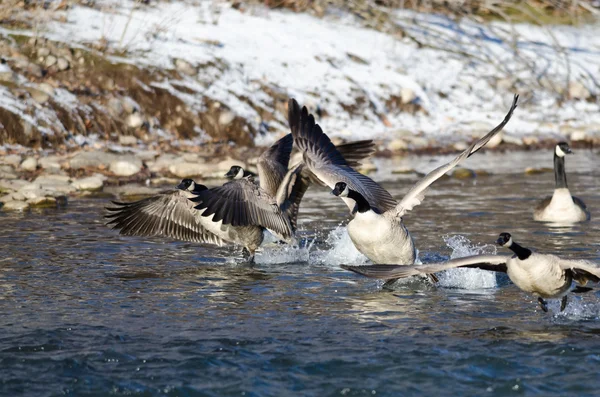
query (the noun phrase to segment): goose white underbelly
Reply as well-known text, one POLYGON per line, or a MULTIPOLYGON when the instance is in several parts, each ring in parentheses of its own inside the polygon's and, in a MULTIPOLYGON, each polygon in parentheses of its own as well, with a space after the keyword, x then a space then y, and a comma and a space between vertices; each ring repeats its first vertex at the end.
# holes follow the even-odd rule
POLYGON ((575 204, 569 190, 566 188, 555 189, 552 199, 544 206, 545 202, 542 203, 534 212, 534 220, 538 221, 553 222, 579 222, 587 220, 587 213, 582 208, 575 204))
POLYGON ((372 211, 368 211, 364 213, 356 213, 355 217, 348 225, 348 230, 350 237, 357 249, 375 263, 384 264, 396 264, 411 265, 414 263, 416 254, 412 238, 402 223, 400 218, 394 218, 388 215, 379 215, 372 211))
POLYGON ((534 254, 527 259, 522 261, 515 257, 511 258, 507 263, 507 273, 512 282, 519 288, 524 291, 543 298, 559 298, 565 295, 568 291, 571 285, 572 279, 569 273, 564 272, 555 260, 534 254))

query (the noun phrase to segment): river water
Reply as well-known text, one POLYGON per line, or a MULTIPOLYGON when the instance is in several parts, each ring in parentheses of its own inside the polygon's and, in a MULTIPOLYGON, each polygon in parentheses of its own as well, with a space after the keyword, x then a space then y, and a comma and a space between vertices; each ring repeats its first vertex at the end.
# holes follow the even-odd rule
MULTIPOLYGON (((591 396, 600 394, 600 293, 572 296, 566 312, 558 313, 558 302, 551 301, 549 314, 540 311, 534 298, 518 290, 505 277, 474 269, 456 270, 441 274, 437 287, 413 279, 387 291, 379 283, 339 269, 340 263, 364 263, 342 228, 348 217, 346 207, 323 188, 311 188, 300 211, 301 249, 268 244, 257 256, 256 266, 241 265, 241 250, 231 247, 222 248, 150 238, 124 237, 104 226, 102 217, 106 199, 73 199, 66 208, 21 214, 0 213, 0 395, 68 395, 213 396, 350 395, 490 395, 591 396)), ((534 203, 553 191, 553 173, 524 175, 524 167, 552 167, 552 154, 536 152, 477 154, 465 166, 491 173, 466 180, 443 178, 432 187, 423 204, 405 217, 405 223, 413 234, 423 262, 480 253, 494 253, 497 234, 507 231, 526 247, 567 257, 600 260, 600 193, 596 152, 582 150, 567 159, 568 180, 572 193, 583 199, 592 210, 592 221, 570 227, 553 227, 531 221, 534 203)), ((419 178, 414 174, 391 174, 391 170, 408 166, 427 171, 449 157, 421 157, 393 160, 377 160, 380 170, 374 176, 398 199, 419 178)))

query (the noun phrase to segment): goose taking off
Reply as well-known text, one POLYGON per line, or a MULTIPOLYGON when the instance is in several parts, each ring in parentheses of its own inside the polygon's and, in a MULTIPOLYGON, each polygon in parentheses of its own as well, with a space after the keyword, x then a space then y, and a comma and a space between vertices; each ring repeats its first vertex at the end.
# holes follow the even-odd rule
POLYGON ((547 197, 537 205, 534 211, 534 220, 537 221, 563 223, 572 223, 585 221, 590 219, 590 214, 586 206, 582 200, 572 195, 568 189, 565 168, 565 155, 573 153, 566 142, 560 142, 555 146, 554 157, 555 190, 552 196, 547 197))
POLYGON ((396 279, 409 277, 415 275, 433 273, 455 268, 476 268, 499 272, 505 272, 514 284, 522 290, 538 297, 539 304, 544 311, 548 312, 547 303, 544 298, 555 299, 561 298, 561 312, 565 309, 567 302, 567 296, 573 280, 581 285, 570 291, 577 293, 587 292, 592 289, 584 287, 588 281, 600 283, 600 265, 584 260, 566 260, 553 255, 536 253, 514 242, 510 233, 501 233, 497 241, 499 245, 509 248, 514 254, 513 256, 491 255, 478 255, 450 260, 446 262, 421 265, 384 265, 358 266, 340 265, 344 269, 349 270, 370 278, 383 279, 396 279))
POLYGON ((355 217, 348 223, 348 233, 357 249, 375 263, 413 264, 416 257, 415 246, 412 238, 402 221, 403 215, 421 203, 427 188, 443 175, 482 147, 508 123, 517 104, 518 95, 515 95, 512 105, 504 119, 499 125, 483 137, 473 143, 463 152, 452 161, 434 170, 414 185, 399 203, 383 188, 368 177, 357 172, 347 163, 327 136, 315 122, 314 117, 308 113, 305 107, 301 110, 296 101, 292 99, 289 104, 289 117, 295 144, 302 151, 306 167, 318 178, 333 190, 333 194, 341 198, 348 206, 355 217))

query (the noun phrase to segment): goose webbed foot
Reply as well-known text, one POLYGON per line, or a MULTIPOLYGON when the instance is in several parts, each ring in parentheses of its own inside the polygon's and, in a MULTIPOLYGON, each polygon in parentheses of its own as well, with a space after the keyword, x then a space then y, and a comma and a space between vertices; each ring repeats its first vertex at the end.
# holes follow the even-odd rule
POLYGON ((251 250, 245 247, 242 249, 242 253, 246 262, 246 263, 251 264, 253 265, 255 262, 255 250, 251 250))
POLYGON ((539 297, 538 300, 539 303, 541 308, 544 312, 548 312, 548 308, 547 303, 543 298, 539 297))
POLYGON ((562 297, 561 302, 560 310, 561 312, 564 311, 567 305, 568 297, 567 295, 566 295, 562 297))

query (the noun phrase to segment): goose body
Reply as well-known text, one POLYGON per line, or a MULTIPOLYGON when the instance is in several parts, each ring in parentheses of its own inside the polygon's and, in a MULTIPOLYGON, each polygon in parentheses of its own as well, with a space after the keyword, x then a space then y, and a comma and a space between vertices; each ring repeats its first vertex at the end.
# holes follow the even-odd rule
POLYGON ((412 237, 403 223, 402 216, 421 203, 427 188, 443 175, 482 147, 508 123, 517 104, 518 96, 515 96, 512 106, 502 122, 482 138, 474 142, 463 152, 453 160, 432 171, 417 183, 413 187, 399 203, 382 187, 368 177, 357 172, 347 163, 305 108, 301 110, 296 101, 290 100, 289 108, 291 128, 295 143, 303 153, 305 163, 308 169, 325 184, 333 188, 332 194, 341 198, 347 205, 354 217, 348 224, 348 233, 357 249, 375 263, 413 264, 416 257, 416 251, 412 237))
MULTIPOLYGON (((477 268, 499 272, 505 272, 513 283, 520 289, 537 297, 543 310, 547 311, 547 305, 544 299, 562 299, 561 310, 566 307, 567 297, 573 280, 584 287, 588 281, 600 282, 600 266, 592 262, 583 260, 566 260, 554 255, 537 253, 521 246, 512 240, 512 236, 508 233, 501 233, 497 243, 512 250, 514 255, 510 256, 498 255, 479 255, 455 259, 440 263, 407 266, 391 265, 354 266, 342 265, 343 268, 371 278, 384 279, 395 279, 409 277, 415 275, 433 273, 455 268, 477 268)), ((572 292, 588 292, 589 288, 578 287, 572 292)))
POLYGON ((553 195, 542 200, 534 210, 534 221, 561 223, 573 223, 585 221, 590 219, 590 214, 585 204, 579 198, 572 196, 568 188, 567 184, 565 168, 565 156, 573 153, 566 142, 561 142, 555 146, 554 157, 555 189, 553 195))

